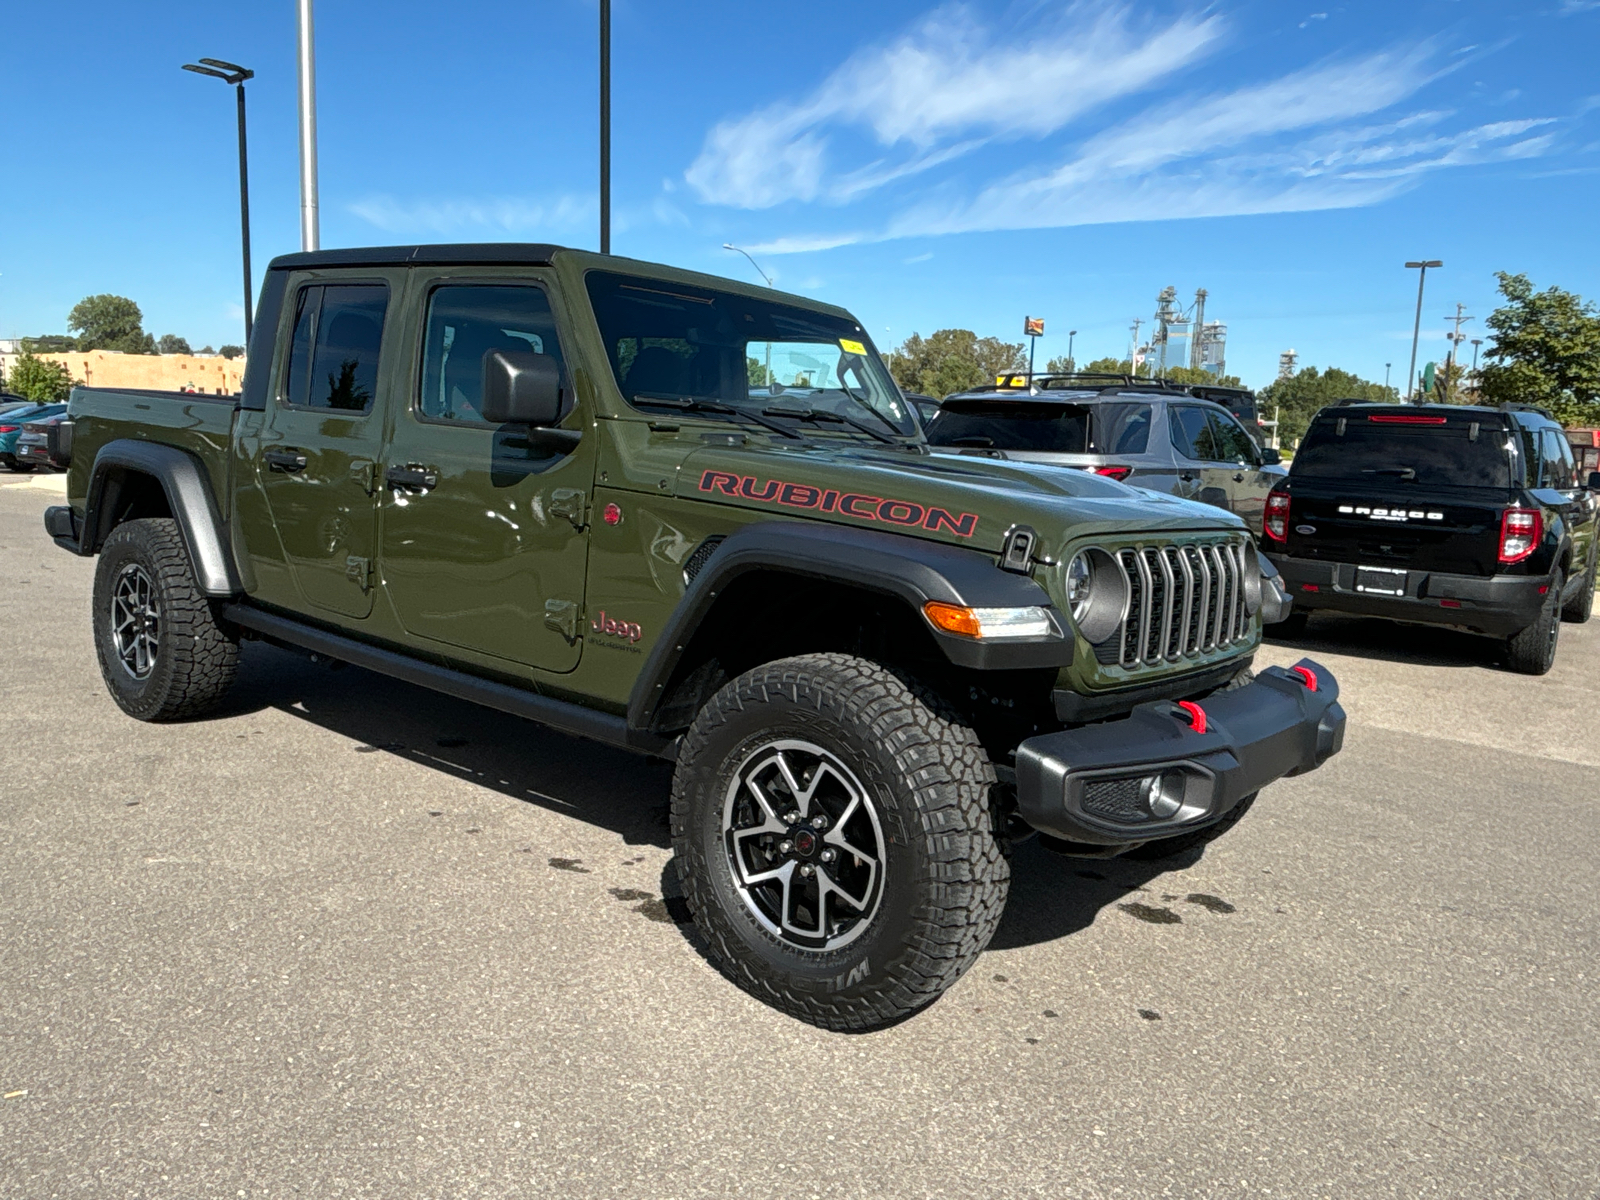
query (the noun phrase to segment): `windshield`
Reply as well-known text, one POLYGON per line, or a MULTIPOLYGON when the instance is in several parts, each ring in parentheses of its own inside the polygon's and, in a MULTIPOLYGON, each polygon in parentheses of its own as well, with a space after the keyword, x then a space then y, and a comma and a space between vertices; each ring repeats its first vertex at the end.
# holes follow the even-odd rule
POLYGON ((775 302, 683 284, 603 272, 588 273, 587 288, 618 387, 628 402, 648 407, 648 401, 698 401, 726 405, 755 414, 836 420, 826 427, 852 434, 855 421, 886 434, 916 435, 917 421, 858 324, 851 320, 775 302))
POLYGON ((1291 476, 1373 483, 1385 482, 1426 487, 1510 487, 1512 456, 1516 451, 1506 432, 1484 423, 1452 421, 1442 425, 1376 424, 1355 415, 1345 418, 1316 420, 1293 459, 1291 476))

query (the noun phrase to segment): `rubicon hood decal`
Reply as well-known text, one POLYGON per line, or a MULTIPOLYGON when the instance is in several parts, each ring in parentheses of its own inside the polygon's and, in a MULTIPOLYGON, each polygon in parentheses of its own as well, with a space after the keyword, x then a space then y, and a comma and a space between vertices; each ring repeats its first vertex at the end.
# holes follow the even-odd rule
POLYGON ((962 538, 971 538, 977 531, 979 516, 969 512, 954 513, 943 507, 910 500, 820 488, 812 485, 709 469, 700 474, 699 491, 798 509, 809 509, 906 527, 918 527, 934 532, 946 532, 962 538))

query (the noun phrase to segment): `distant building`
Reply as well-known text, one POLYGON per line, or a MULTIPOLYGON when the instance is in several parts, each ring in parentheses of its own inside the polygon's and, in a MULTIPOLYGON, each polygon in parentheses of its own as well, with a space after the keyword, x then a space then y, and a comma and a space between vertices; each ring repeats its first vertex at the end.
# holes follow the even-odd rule
MULTIPOLYGON (((137 355, 105 350, 82 352, 45 353, 36 356, 42 360, 60 363, 66 366, 73 379, 88 386, 194 392, 217 395, 231 395, 240 392, 246 360, 243 356, 229 360, 219 356, 177 355, 137 355)), ((0 369, 8 374, 20 353, 20 344, 0 342, 0 369)))

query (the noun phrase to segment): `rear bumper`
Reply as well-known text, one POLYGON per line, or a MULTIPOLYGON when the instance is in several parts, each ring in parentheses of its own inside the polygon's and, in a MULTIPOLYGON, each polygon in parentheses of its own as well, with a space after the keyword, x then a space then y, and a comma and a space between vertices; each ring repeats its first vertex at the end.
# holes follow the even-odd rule
POLYGON ((1462 627, 1505 638, 1529 626, 1537 619, 1551 578, 1525 575, 1471 576, 1422 571, 1408 571, 1405 596, 1383 596, 1355 591, 1356 564, 1273 555, 1273 559, 1300 611, 1334 611, 1406 621, 1462 627))
POLYGON ((1275 780, 1313 770, 1341 749, 1345 723, 1336 680, 1326 668, 1304 658, 1293 671, 1271 666, 1244 688, 1212 695, 1202 703, 1206 731, 1198 732, 1191 714, 1167 701, 1141 705, 1124 719, 1026 739, 1017 749, 1018 815, 1035 829, 1070 842, 1115 846, 1174 836, 1217 822, 1242 799, 1275 780), (1313 677, 1315 690, 1296 672, 1303 668, 1313 677))
POLYGON ((44 523, 47 532, 58 545, 77 554, 81 552, 76 512, 69 506, 51 506, 46 508, 44 515, 44 523))

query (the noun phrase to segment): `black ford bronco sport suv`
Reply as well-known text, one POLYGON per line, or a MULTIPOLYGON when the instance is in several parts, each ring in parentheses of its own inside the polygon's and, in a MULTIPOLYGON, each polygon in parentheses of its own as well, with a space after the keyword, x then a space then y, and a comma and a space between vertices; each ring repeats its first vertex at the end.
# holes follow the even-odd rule
POLYGON ((1563 429, 1543 409, 1509 404, 1498 409, 1444 405, 1405 405, 1348 401, 1318 411, 1294 459, 1288 480, 1267 498, 1263 545, 1296 601, 1293 615, 1279 628, 1291 633, 1312 611, 1329 610, 1456 627, 1506 640, 1506 663, 1517 672, 1540 675, 1552 668, 1561 620, 1583 623, 1591 616, 1596 580, 1597 472, 1581 480, 1563 429))

